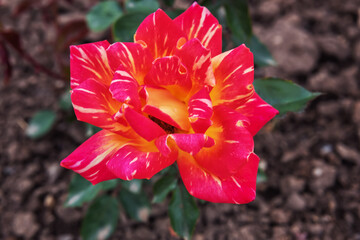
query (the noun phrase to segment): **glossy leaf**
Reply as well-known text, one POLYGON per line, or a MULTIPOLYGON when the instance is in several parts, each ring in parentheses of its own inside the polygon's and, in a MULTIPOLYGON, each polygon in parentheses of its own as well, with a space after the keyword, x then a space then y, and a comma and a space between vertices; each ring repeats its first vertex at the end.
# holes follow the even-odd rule
POLYGON ((188 193, 184 186, 179 186, 173 191, 173 195, 169 207, 169 214, 172 228, 179 236, 185 239, 191 239, 192 234, 197 220, 199 216, 199 210, 197 207, 193 197, 188 193))
POLYGON ((134 179, 130 181, 122 180, 121 183, 123 187, 131 192, 136 194, 141 192, 142 188, 143 180, 141 179, 134 179))
POLYGON ((122 15, 122 11, 117 1, 103 1, 94 6, 86 16, 86 18, 89 29, 96 32, 101 31, 106 29, 122 15))
POLYGON ((86 131, 85 135, 88 137, 92 136, 93 135, 103 129, 100 128, 90 124, 86 124, 86 131))
POLYGON ((154 12, 160 7, 158 1, 154 0, 129 0, 125 1, 125 8, 127 12, 147 12, 149 13, 154 12))
POLYGON ((125 14, 116 21, 113 25, 112 32, 113 32, 113 36, 115 41, 126 42, 131 42, 133 41, 133 37, 137 29, 140 24, 150 13, 146 12, 133 12, 125 14))
POLYGON ((133 193, 128 190, 124 188, 119 194, 119 198, 126 213, 132 218, 136 220, 145 222, 148 218, 150 213, 150 203, 146 196, 144 192, 137 193, 133 193))
POLYGON ((155 203, 159 203, 163 201, 169 193, 175 189, 177 185, 177 179, 175 174, 171 174, 171 173, 163 176, 154 184, 153 191, 154 196, 153 197, 152 202, 155 203))
POLYGON ((290 81, 276 78, 265 78, 263 79, 256 79, 254 82, 254 86, 256 91, 261 98, 278 110, 280 115, 292 111, 292 112, 301 111, 306 105, 309 101, 320 95, 320 93, 313 93, 294 83, 290 81))
POLYGON ((82 223, 81 229, 81 233, 82 239, 87 240, 96 240, 100 239, 104 240, 109 238, 114 231, 117 225, 119 209, 117 201, 113 198, 105 195, 95 200, 90 206, 88 210, 82 223))
POLYGON ((259 166, 258 170, 256 183, 262 183, 267 181, 267 176, 263 169, 262 170, 259 166))
POLYGON ((271 65, 272 66, 276 65, 276 61, 273 58, 270 52, 266 46, 254 35, 252 35, 250 42, 249 41, 248 46, 253 53, 254 55, 254 61, 256 65, 260 67, 269 66, 271 65))
POLYGON ((176 0, 163 0, 163 1, 166 5, 170 7, 173 6, 173 5, 175 1, 176 0))
POLYGON ((70 90, 66 90, 61 96, 59 101, 59 105, 61 109, 67 111, 72 109, 71 95, 70 90))
POLYGON ((224 2, 224 6, 226 11, 226 14, 227 24, 231 31, 234 36, 242 42, 240 43, 245 43, 249 41, 251 39, 252 33, 252 26, 251 19, 249 14, 249 10, 247 0, 228 0, 224 2))
POLYGON ((88 181, 84 178, 78 174, 75 174, 72 179, 70 184, 68 197, 64 205, 66 207, 75 207, 82 206, 85 202, 89 202, 94 199, 101 190, 109 190, 115 188, 117 184, 117 180, 113 180, 102 182, 96 185, 92 185, 91 182, 88 181))
POLYGON ((54 124, 56 118, 56 114, 54 111, 48 110, 41 110, 43 111, 39 111, 32 117, 26 130, 26 135, 31 138, 33 139, 37 139, 43 136, 50 131, 52 127, 54 124))

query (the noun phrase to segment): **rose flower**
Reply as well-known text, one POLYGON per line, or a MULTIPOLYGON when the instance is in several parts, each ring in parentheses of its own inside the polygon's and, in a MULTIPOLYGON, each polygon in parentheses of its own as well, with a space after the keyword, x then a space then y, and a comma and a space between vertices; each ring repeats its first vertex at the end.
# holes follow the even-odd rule
POLYGON ((134 36, 134 43, 118 42, 110 45, 107 41, 71 46, 71 98, 77 119, 104 129, 91 137, 61 162, 61 166, 75 171, 94 184, 116 178, 127 180, 136 179, 148 179, 160 171, 176 162, 183 182, 190 194, 197 198, 213 202, 238 203, 247 203, 255 198, 256 180, 259 158, 253 151, 254 147, 253 137, 263 125, 276 115, 278 111, 262 100, 256 93, 252 84, 254 77, 253 55, 244 44, 222 54, 222 29, 217 20, 206 8, 194 3, 190 8, 173 20, 160 9, 150 15, 141 23, 134 36))

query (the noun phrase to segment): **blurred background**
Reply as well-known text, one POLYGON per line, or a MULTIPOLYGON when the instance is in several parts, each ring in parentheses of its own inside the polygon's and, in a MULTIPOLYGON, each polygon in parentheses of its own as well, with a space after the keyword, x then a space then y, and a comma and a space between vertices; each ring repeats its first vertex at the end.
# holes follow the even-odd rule
MULTIPOLYGON (((250 0, 249 4, 254 33, 269 49, 278 65, 255 69, 256 77, 273 76, 291 80, 312 91, 325 93, 312 101, 302 113, 290 113, 271 122, 255 136, 255 152, 260 156, 264 179, 258 184, 256 201, 246 205, 199 203, 201 214, 194 233, 194 240, 257 239, 343 239, 360 240, 360 22, 360 0, 333 0, 323 1, 301 0, 250 0)), ((82 123, 76 121, 66 96, 69 88, 69 45, 96 41, 106 39, 113 42, 113 33, 108 29, 95 32, 88 30, 85 16, 98 1, 64 0, 0 0, 0 134, 0 239, 11 240, 31 239, 50 240, 70 240, 79 239, 81 222, 87 207, 77 208, 64 208, 72 172, 61 168, 58 163, 86 139, 91 130, 82 123), (29 130, 34 114, 41 110, 50 122, 39 122, 40 126, 50 129, 40 133, 37 124, 29 130)), ((122 212, 116 231, 111 239, 179 239, 172 233, 167 212, 167 204, 155 204, 147 221, 139 222, 132 220, 122 212)), ((179 6, 188 6, 192 2, 176 1, 179 6)))

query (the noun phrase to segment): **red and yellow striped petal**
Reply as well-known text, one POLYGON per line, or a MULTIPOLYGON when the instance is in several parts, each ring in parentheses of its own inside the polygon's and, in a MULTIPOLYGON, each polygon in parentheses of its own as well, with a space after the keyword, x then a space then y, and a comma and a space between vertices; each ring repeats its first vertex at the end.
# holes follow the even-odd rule
POLYGON ((253 55, 247 47, 244 44, 236 48, 221 54, 213 58, 212 61, 216 83, 210 95, 214 106, 221 104, 225 104, 235 108, 253 96, 254 92, 253 81, 254 75, 253 55))
POLYGON ((174 163, 177 157, 177 152, 175 151, 170 152, 167 156, 162 155, 155 146, 153 142, 140 142, 135 143, 125 143, 124 145, 107 164, 108 169, 117 177, 125 180, 140 179, 150 179, 154 175, 160 171, 174 163))
POLYGON ((145 18, 137 30, 134 36, 134 42, 141 44, 149 50, 154 58, 158 58, 166 56, 171 56, 177 45, 179 40, 180 44, 186 41, 186 37, 178 25, 174 23, 172 19, 163 11, 160 9, 154 13, 145 18))
POLYGON ((204 147, 210 147, 214 145, 214 140, 204 134, 194 133, 196 134, 176 134, 164 135, 158 138, 155 143, 159 150, 165 155, 169 154, 171 152, 171 148, 169 145, 169 141, 173 139, 173 142, 179 149, 188 153, 191 155, 195 155, 196 154, 204 147))
POLYGON ((193 129, 196 133, 205 133, 207 129, 211 126, 212 122, 211 119, 213 112, 212 103, 209 95, 209 91, 207 87, 205 87, 191 97, 188 104, 189 120, 193 129))
POLYGON ((163 135, 166 135, 166 133, 161 127, 151 120, 143 115, 137 112, 130 107, 126 104, 123 104, 122 108, 123 114, 128 123, 138 135, 144 138, 145 140, 150 141, 154 140, 154 139, 163 135))
POLYGON ((202 45, 198 39, 192 39, 176 50, 174 54, 180 58, 182 63, 188 70, 189 77, 191 78, 192 84, 192 89, 190 93, 190 97, 194 93, 198 91, 205 85, 214 86, 215 84, 215 78, 213 72, 211 58, 211 52, 202 45))
POLYGON ((140 109, 141 107, 141 103, 140 98, 138 92, 139 88, 139 84, 129 71, 122 65, 120 65, 118 69, 115 72, 114 77, 112 81, 109 89, 113 97, 114 98, 119 101, 123 103, 127 103, 131 105, 136 109, 140 109))
POLYGON ((214 107, 213 125, 206 131, 206 135, 214 139, 215 145, 209 148, 203 148, 198 154, 194 155, 196 162, 203 168, 221 178, 225 178, 238 170, 241 166, 245 164, 249 155, 253 152, 254 146, 252 135, 247 131, 248 119, 239 113, 232 110, 226 107, 222 106, 220 107, 214 107))
POLYGON ((154 61, 151 69, 145 79, 145 83, 146 85, 163 87, 170 91, 173 95, 182 100, 187 96, 192 84, 187 72, 187 69, 181 64, 180 59, 176 56, 166 56, 168 57, 159 58, 154 61))
POLYGON ((190 125, 188 117, 187 107, 185 103, 179 100, 171 94, 168 90, 160 88, 156 88, 144 86, 142 90, 140 91, 140 95, 146 102, 142 110, 146 113, 156 118, 177 128, 187 131, 190 129, 190 125))
POLYGON ((91 137, 80 146, 77 149, 61 162, 61 166, 72 170, 78 173, 88 180, 94 184, 104 181, 116 178, 116 177, 106 166, 106 164, 114 155, 123 144, 123 138, 118 135, 106 130, 102 130, 96 134, 91 137))
POLYGON ((112 71, 109 65, 108 58, 107 59, 106 48, 110 45, 106 40, 100 42, 84 44, 70 47, 70 64, 71 86, 72 89, 76 87, 84 81, 88 79, 93 79, 97 81, 106 85, 110 85, 112 78, 112 71))
POLYGON ((121 103, 113 99, 111 94, 108 89, 108 87, 101 83, 97 81, 92 79, 88 79, 80 84, 79 86, 72 90, 71 98, 75 113, 79 121, 83 121, 104 129, 110 130, 111 131, 125 136, 129 136, 132 131, 130 127, 113 120, 112 116, 120 109, 121 103))
POLYGON ((262 127, 276 115, 280 112, 277 110, 263 100, 255 93, 252 97, 243 104, 236 108, 236 110, 245 116, 249 119, 250 124, 247 128, 250 133, 254 136, 262 127))
POLYGON ((210 12, 207 8, 199 6, 195 1, 186 11, 173 20, 186 34, 189 39, 197 38, 205 47, 211 50, 211 55, 215 56, 221 53, 222 49, 222 28, 218 21, 210 12))
MULTIPOLYGON (((226 176, 225 178, 221 178, 202 167, 197 163, 193 156, 186 154, 182 154, 177 161, 177 162, 182 179, 189 193, 195 197, 200 199, 217 203, 229 203, 244 204, 253 201, 256 195, 256 178, 259 160, 259 159, 253 152, 248 156, 246 164, 245 164, 235 172, 226 176)), ((223 164, 219 160, 219 165, 223 164)))
POLYGON ((148 71, 150 70, 153 58, 150 52, 140 44, 135 43, 121 42, 117 42, 108 47, 107 52, 108 57, 110 66, 112 71, 116 71, 121 64, 125 70, 129 72, 137 81, 140 86, 144 83, 144 78, 148 71))

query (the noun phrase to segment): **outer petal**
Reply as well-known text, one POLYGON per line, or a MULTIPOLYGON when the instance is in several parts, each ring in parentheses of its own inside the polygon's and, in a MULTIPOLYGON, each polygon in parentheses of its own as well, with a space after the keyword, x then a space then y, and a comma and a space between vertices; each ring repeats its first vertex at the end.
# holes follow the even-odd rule
POLYGON ((237 172, 247 161, 248 157, 253 151, 254 145, 252 136, 246 128, 248 124, 248 119, 242 115, 226 107, 214 107, 213 125, 206 131, 206 134, 215 140, 215 146, 208 148, 203 148, 199 153, 194 156, 199 165, 220 178, 225 178, 233 173, 237 172))
POLYGON ((96 134, 91 137, 85 142, 66 158, 61 162, 61 166, 72 170, 80 174, 85 178, 90 181, 94 184, 107 180, 113 179, 117 177, 113 173, 107 169, 106 164, 114 155, 117 151, 123 144, 122 138, 118 135, 106 130, 102 130, 96 134))
POLYGON ((212 103, 209 94, 208 88, 206 87, 205 87, 191 97, 188 104, 189 120, 194 131, 198 133, 205 133, 207 129, 211 126, 212 122, 211 119, 213 112, 212 103))
POLYGON ((110 45, 106 40, 99 42, 79 45, 70 47, 70 66, 71 84, 71 88, 74 88, 80 84, 84 81, 90 78, 100 82, 106 85, 110 85, 112 78, 112 72, 109 65, 106 52, 106 48, 110 45))
POLYGON ((133 40, 137 43, 140 43, 148 48, 154 58, 157 58, 171 55, 176 47, 179 40, 181 42, 186 41, 186 36, 179 27, 173 22, 171 18, 167 16, 165 12, 160 9, 154 13, 145 18, 137 30, 133 40))
POLYGON ((154 61, 151 69, 145 79, 145 85, 159 86, 163 87, 169 90, 172 94, 180 99, 184 99, 187 95, 191 87, 191 82, 189 76, 188 78, 187 70, 181 63, 179 58, 176 56, 169 56, 167 57, 159 58, 154 61))
POLYGON ((249 132, 253 135, 254 135, 270 120, 277 114, 279 113, 278 110, 277 110, 263 100, 255 93, 252 97, 243 104, 236 108, 236 110, 248 118, 250 122, 250 124, 247 128, 249 132))
POLYGON ((148 114, 165 122, 175 127, 186 131, 190 129, 190 124, 188 118, 187 108, 185 104, 181 101, 174 97, 168 90, 160 88, 155 88, 144 86, 139 95, 146 100, 146 104, 143 107, 143 111, 148 114))
MULTIPOLYGON (((251 153, 248 158, 246 164, 236 172, 224 178, 220 178, 203 168, 194 160, 193 156, 187 155, 182 155, 177 162, 182 179, 186 187, 190 194, 197 198, 213 202, 244 204, 255 199, 256 193, 256 177, 258 168, 259 158, 253 153, 251 153)), ((218 164, 221 164, 220 160, 218 164)))
POLYGON ((173 20, 174 22, 180 26, 183 32, 185 32, 189 40, 190 39, 196 38, 200 40, 203 45, 207 48, 211 50, 211 55, 215 56, 221 53, 222 49, 222 28, 219 24, 217 20, 210 12, 207 8, 199 6, 195 1, 186 11, 173 20))
POLYGON ((151 120, 143 115, 137 112, 130 107, 126 104, 123 104, 123 113, 125 118, 129 124, 134 130, 137 133, 142 137, 148 141, 151 141, 158 137, 162 135, 166 135, 166 133, 161 127, 151 120))
POLYGON ((115 73, 115 74, 110 86, 110 91, 113 97, 114 98, 119 101, 128 103, 135 107, 136 109, 140 109, 141 105, 141 104, 138 92, 139 86, 138 82, 134 78, 128 70, 122 65, 121 64, 115 73))
POLYGON ((169 166, 174 163, 177 157, 177 152, 175 151, 170 152, 167 156, 162 155, 155 146, 153 142, 147 143, 143 142, 139 143, 126 145, 119 150, 114 157, 107 164, 107 166, 112 172, 116 177, 127 180, 136 179, 148 179, 163 169, 169 166))
POLYGON ((215 86, 215 78, 213 72, 211 60, 211 55, 210 51, 203 46, 198 39, 192 39, 184 44, 181 48, 179 48, 175 51, 175 55, 177 55, 188 70, 188 72, 192 82, 192 90, 190 94, 191 95, 196 92, 200 90, 204 85, 215 86))
POLYGON ((213 58, 212 61, 214 72, 216 80, 216 84, 211 93, 211 98, 214 105, 225 104, 229 105, 235 108, 250 98, 254 93, 254 89, 252 84, 254 77, 253 55, 247 47, 244 44, 236 48, 221 54, 213 58))
POLYGON ((153 58, 148 50, 141 45, 136 43, 118 42, 108 47, 106 51, 108 56, 110 66, 112 71, 116 71, 121 64, 127 72, 128 71, 137 81, 141 85, 143 84, 145 76, 150 69, 153 58))
POLYGON ((132 131, 131 131, 130 127, 115 121, 114 121, 112 117, 117 111, 121 106, 121 104, 112 98, 111 94, 108 90, 108 87, 101 83, 92 79, 88 79, 80 84, 79 86, 72 90, 71 98, 75 113, 79 121, 83 121, 125 136, 129 136, 132 131))

